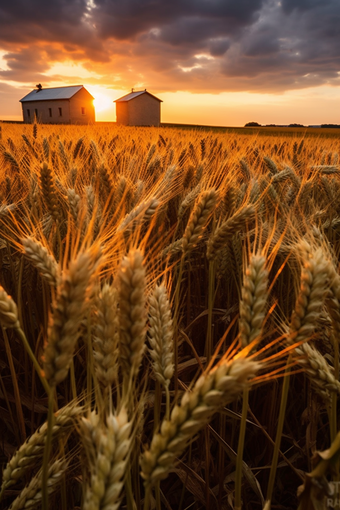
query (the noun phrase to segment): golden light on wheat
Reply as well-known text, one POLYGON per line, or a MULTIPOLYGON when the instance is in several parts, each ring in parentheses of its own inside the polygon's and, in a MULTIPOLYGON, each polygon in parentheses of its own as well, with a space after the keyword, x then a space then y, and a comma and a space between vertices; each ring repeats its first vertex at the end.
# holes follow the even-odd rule
MULTIPOLYGON (((74 508, 95 509, 230 508, 293 505, 303 475, 311 470, 315 449, 327 449, 338 434, 340 279, 338 268, 340 248, 340 188, 339 143, 336 137, 264 132, 260 135, 163 128, 93 127, 1 125, 0 158, 0 313, 2 358, 0 384, 4 462, 1 496, 5 508, 74 508)), ((326 497, 328 483, 339 475, 337 462, 332 472, 324 467, 318 497, 326 497)), ((302 506, 316 497, 310 485, 304 484, 302 506)))

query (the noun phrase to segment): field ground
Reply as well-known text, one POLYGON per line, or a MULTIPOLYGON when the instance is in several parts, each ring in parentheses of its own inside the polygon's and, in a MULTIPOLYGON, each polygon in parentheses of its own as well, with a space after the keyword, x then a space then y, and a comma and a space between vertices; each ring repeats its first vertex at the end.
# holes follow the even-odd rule
POLYGON ((316 137, 334 137, 338 138, 340 135, 340 128, 325 128, 303 127, 276 127, 272 126, 248 127, 237 127, 227 126, 223 127, 217 126, 204 126, 185 124, 174 124, 162 123, 162 127, 169 128, 188 129, 198 131, 210 131, 216 133, 239 134, 251 135, 256 134, 262 136, 287 136, 300 137, 302 136, 307 137, 311 136, 316 137))
MULTIPOLYGON (((340 138, 340 128, 325 128, 303 127, 274 127, 270 126, 250 127, 216 126, 204 126, 189 124, 162 123, 161 127, 166 129, 170 128, 188 130, 198 132, 207 132, 231 134, 238 134, 268 136, 284 136, 302 137, 340 138)), ((105 122, 101 121, 94 124, 97 126, 117 127, 116 122, 105 122)), ((0 124, 16 124, 23 125, 22 121, 0 121, 0 124)))

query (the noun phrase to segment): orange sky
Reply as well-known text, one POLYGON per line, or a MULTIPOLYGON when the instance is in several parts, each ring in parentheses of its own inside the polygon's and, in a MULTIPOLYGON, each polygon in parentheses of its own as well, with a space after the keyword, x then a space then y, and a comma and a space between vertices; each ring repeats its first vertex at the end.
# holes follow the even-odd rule
POLYGON ((44 87, 83 84, 96 99, 96 121, 115 121, 114 100, 134 89, 147 89, 162 100, 162 122, 206 125, 241 126, 250 121, 281 124, 298 123, 305 124, 340 123, 340 33, 338 29, 340 18, 340 4, 338 0, 237 0, 174 0, 170 3, 163 0, 53 0, 13 0, 0 7, 0 120, 21 120, 21 107, 19 100, 40 82, 44 87))

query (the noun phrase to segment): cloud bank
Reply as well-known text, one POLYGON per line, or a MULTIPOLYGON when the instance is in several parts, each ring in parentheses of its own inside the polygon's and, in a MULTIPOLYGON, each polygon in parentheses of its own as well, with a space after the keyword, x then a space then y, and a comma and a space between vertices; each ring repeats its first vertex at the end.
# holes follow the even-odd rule
MULTIPOLYGON (((134 86, 145 86, 158 92, 179 90, 197 92, 250 91, 279 93, 289 90, 327 84, 340 85, 340 0, 194 0, 50 0, 12 0, 0 4, 0 48, 3 64, 0 63, 0 80, 25 84, 46 83, 50 80, 62 80, 61 76, 50 74, 54 64, 60 62, 77 62, 93 74, 92 82, 119 88, 134 86)), ((75 82, 76 75, 68 79, 75 82)))

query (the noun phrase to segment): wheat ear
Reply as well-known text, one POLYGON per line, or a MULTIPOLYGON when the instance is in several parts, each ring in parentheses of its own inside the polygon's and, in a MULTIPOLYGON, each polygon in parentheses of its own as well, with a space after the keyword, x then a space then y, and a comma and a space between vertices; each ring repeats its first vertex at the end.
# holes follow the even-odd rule
POLYGON ((242 299, 240 305, 240 313, 239 326, 240 338, 242 347, 245 347, 260 335, 265 315, 268 293, 267 289, 268 285, 268 272, 265 266, 266 261, 264 256, 260 255, 252 255, 244 277, 242 291, 242 299))
POLYGON ((91 257, 89 253, 80 253, 76 259, 70 263, 68 270, 63 274, 57 291, 57 296, 53 312, 53 317, 50 323, 47 344, 44 351, 43 366, 46 378, 51 386, 58 384, 66 378, 71 361, 72 361, 73 351, 78 338, 78 331, 82 320, 87 291, 92 271, 93 270, 91 257))
POLYGON ((170 244, 165 248, 162 251, 160 255, 162 257, 171 256, 177 253, 181 253, 183 250, 183 240, 182 238, 170 244))
POLYGON ((86 202, 87 206, 87 211, 88 221, 90 221, 93 215, 95 206, 95 202, 96 200, 94 191, 92 185, 90 185, 85 187, 86 202))
POLYGON ((149 321, 150 325, 149 330, 150 355, 153 361, 153 366, 155 377, 164 387, 168 387, 174 372, 173 334, 170 303, 169 303, 165 286, 163 284, 156 287, 149 299, 149 321))
POLYGON ((171 413, 170 420, 163 421, 159 432, 153 438, 149 450, 144 453, 141 463, 141 475, 144 479, 145 486, 147 487, 162 479, 166 478, 169 471, 195 434, 207 423, 215 412, 238 397, 247 386, 260 368, 260 364, 245 358, 237 358, 231 361, 222 363, 211 371, 202 375, 197 381, 192 391, 185 392, 179 405, 175 406, 171 413))
POLYGON ((296 175, 294 171, 294 170, 289 167, 286 167, 286 168, 277 173, 273 174, 272 177, 272 182, 273 184, 277 184, 285 182, 288 179, 292 179, 293 181, 296 179, 296 175))
MULTIPOLYGON (((2 475, 2 483, 0 495, 9 487, 14 484, 20 479, 22 479, 27 471, 31 471, 32 469, 42 457, 45 446, 47 430, 48 425, 46 421, 20 447, 6 465, 2 475)), ((53 424, 52 435, 55 437, 67 432, 73 423, 75 418, 81 414, 82 408, 71 403, 58 411, 55 416, 55 420, 53 424)))
POLYGON ((76 225, 78 223, 78 219, 80 208, 80 197, 76 192, 74 189, 67 189, 67 196, 69 207, 70 212, 73 219, 76 225))
POLYGON ((329 272, 329 263, 325 255, 324 251, 320 248, 312 252, 307 242, 303 241, 300 244, 300 249, 304 254, 304 264, 301 274, 301 278, 300 291, 297 298, 295 308, 291 318, 290 333, 291 342, 303 342, 300 346, 296 347, 294 351, 298 357, 297 361, 304 369, 312 384, 324 399, 329 399, 328 390, 340 392, 340 383, 335 378, 330 367, 320 353, 305 341, 310 339, 315 330, 315 325, 325 299, 327 289, 326 284, 328 280, 329 272))
POLYGON ((48 140, 45 136, 43 139, 43 152, 45 160, 49 161, 50 151, 50 145, 48 140))
POLYGON ((145 304, 145 270, 143 266, 143 254, 138 250, 132 250, 122 261, 118 273, 118 284, 119 288, 118 293, 120 334, 119 349, 119 353, 120 361, 124 376, 128 378, 133 377, 137 374, 143 356, 144 348, 146 319, 145 304))
POLYGON ((53 256, 49 252, 41 243, 29 237, 22 240, 22 243, 24 248, 25 254, 28 258, 38 270, 42 276, 48 283, 54 287, 58 286, 57 285, 58 271, 58 265, 56 261, 53 256))
POLYGON ((208 260, 212 260, 216 258, 218 254, 224 247, 228 239, 229 239, 237 232, 245 226, 247 220, 248 221, 254 218, 255 212, 255 207, 252 205, 246 205, 231 217, 219 226, 216 230, 210 237, 207 244, 207 256, 208 260))
POLYGON ((184 214, 187 208, 194 202, 201 191, 202 187, 200 183, 190 191, 182 201, 179 208, 178 215, 180 219, 184 214))
POLYGON ((48 167, 47 163, 44 162, 41 168, 40 177, 40 188, 48 209, 54 221, 58 221, 60 218, 60 212, 58 206, 58 201, 55 186, 54 180, 52 174, 52 170, 48 167))
POLYGON ((97 302, 97 320, 94 329, 94 351, 95 369, 97 378, 104 388, 108 388, 117 378, 117 365, 119 334, 118 305, 117 290, 108 284, 104 284, 97 302))
POLYGON ((127 411, 123 407, 117 415, 110 414, 106 419, 106 424, 101 423, 94 412, 90 417, 91 424, 84 423, 83 427, 89 431, 92 437, 92 464, 90 461, 90 484, 87 488, 84 500, 83 510, 92 510, 96 509, 107 510, 116 510, 120 505, 120 499, 131 443, 131 427, 132 423, 128 421, 127 411))
POLYGON ((17 306, 11 297, 10 297, 2 286, 0 286, 0 323, 3 327, 8 328, 20 328, 20 324, 18 318, 18 313, 17 306))
POLYGON ((117 231, 124 231, 127 227, 130 229, 138 224, 148 220, 154 215, 160 203, 158 199, 153 197, 148 200, 135 207, 130 213, 128 213, 118 226, 117 231))
POLYGON ((335 379, 332 367, 327 362, 324 357, 316 348, 306 342, 300 347, 295 349, 295 352, 298 357, 297 360, 298 364, 304 369, 313 386, 318 394, 327 402, 330 398, 329 391, 333 391, 340 394, 340 382, 335 379))
POLYGON ((215 207, 217 195, 216 190, 212 189, 201 193, 197 199, 195 205, 191 214, 182 239, 182 248, 184 253, 191 251, 201 238, 208 219, 210 215, 215 207))
POLYGON ((265 156, 264 155, 263 160, 269 170, 271 174, 277 174, 279 171, 276 164, 270 157, 265 156))
MULTIPOLYGON (((20 510, 24 508, 35 508, 41 505, 42 497, 42 471, 39 471, 35 477, 30 482, 21 492, 11 505, 8 510, 20 510)), ((63 459, 59 459, 52 464, 48 469, 47 490, 48 494, 52 494, 56 490, 58 485, 59 485, 68 466, 68 462, 63 459)))
POLYGON ((310 338, 314 331, 317 317, 321 309, 325 297, 328 272, 328 264, 325 259, 325 255, 321 247, 313 252, 306 241, 301 241, 298 249, 303 255, 303 265, 301 273, 301 278, 300 289, 292 316, 290 326, 291 332, 295 334, 293 341, 298 342, 303 341, 310 338))

